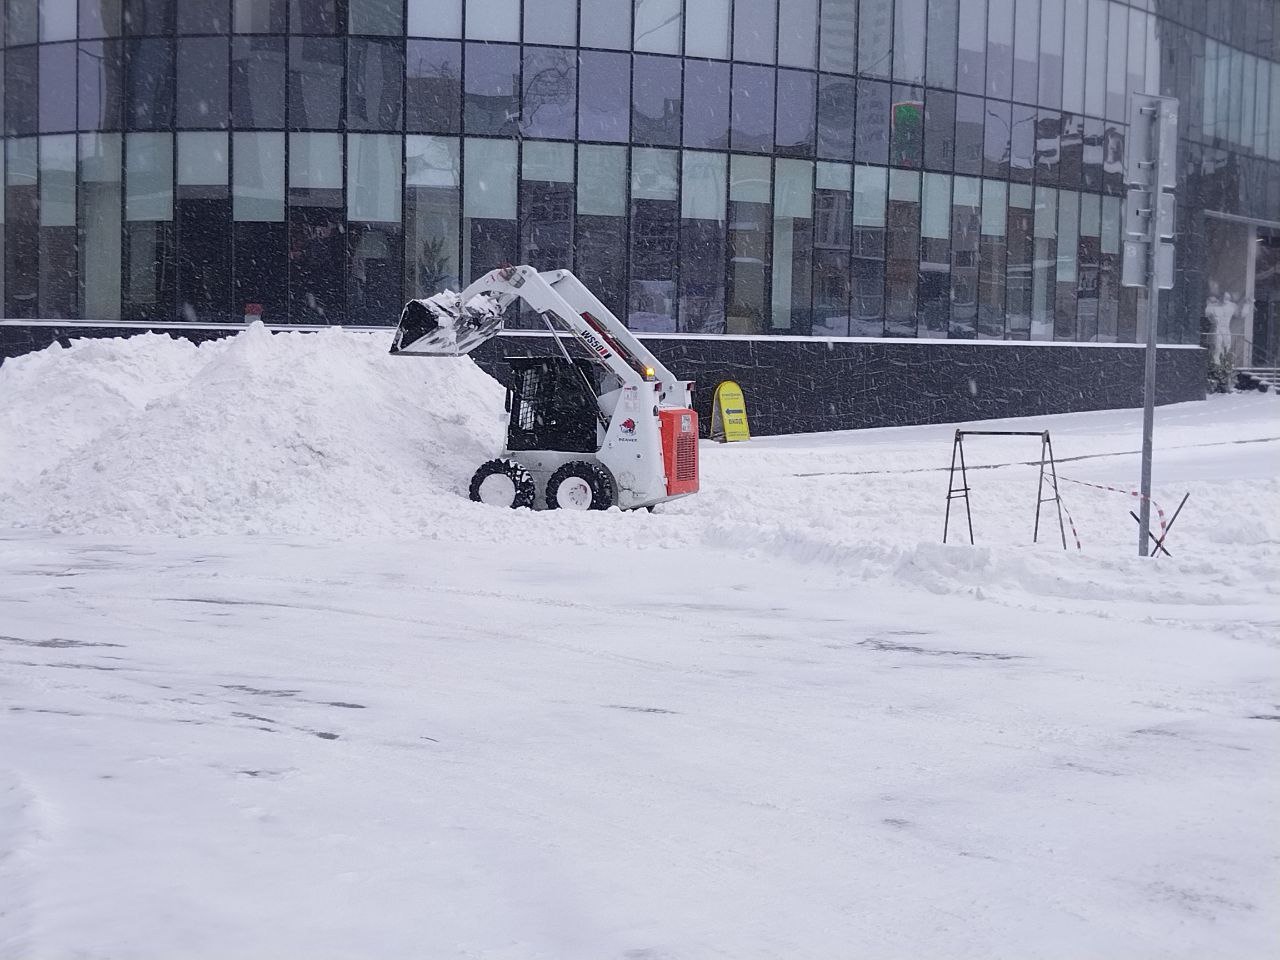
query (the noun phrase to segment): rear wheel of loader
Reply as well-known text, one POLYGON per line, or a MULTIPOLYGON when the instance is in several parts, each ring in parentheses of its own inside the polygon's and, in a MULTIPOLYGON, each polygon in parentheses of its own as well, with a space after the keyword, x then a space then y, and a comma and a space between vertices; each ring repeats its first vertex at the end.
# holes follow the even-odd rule
POLYGON ((546 505, 552 509, 593 510, 605 510, 614 505, 615 498, 612 479, 606 470, 598 464, 582 461, 569 461, 556 470, 548 481, 546 489, 546 505))
POLYGON ((514 508, 533 508, 536 495, 536 486, 529 471, 517 462, 499 457, 482 464, 473 475, 469 491, 471 500, 491 505, 514 508))

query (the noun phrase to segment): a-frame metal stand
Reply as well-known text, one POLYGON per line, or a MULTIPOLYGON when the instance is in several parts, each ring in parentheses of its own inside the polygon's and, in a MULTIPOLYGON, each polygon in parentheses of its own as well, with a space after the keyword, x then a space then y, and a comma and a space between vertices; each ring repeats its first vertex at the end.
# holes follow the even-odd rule
POLYGON ((943 543, 947 543, 951 502, 961 498, 964 502, 971 546, 975 542, 974 538, 969 495, 970 491, 964 453, 964 437, 969 436, 1032 436, 1042 438, 1033 542, 1038 542, 1042 505, 1052 502, 1056 504, 1063 550, 1067 549, 1061 500, 1051 439, 1049 431, 1004 431, 956 430, 951 461, 945 518, 943 543), (1045 496, 1046 472, 1051 486, 1052 496, 1045 496), (960 486, 955 484, 957 460, 959 464, 960 486))

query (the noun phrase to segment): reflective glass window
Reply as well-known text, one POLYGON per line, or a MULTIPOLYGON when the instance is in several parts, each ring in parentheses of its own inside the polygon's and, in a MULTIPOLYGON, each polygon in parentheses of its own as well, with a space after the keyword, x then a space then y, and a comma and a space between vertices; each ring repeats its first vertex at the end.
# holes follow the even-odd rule
POLYGON ((173 126, 173 98, 174 78, 173 45, 171 40, 155 38, 128 40, 128 91, 129 125, 135 129, 167 129, 173 126))
POLYGON ((520 262, 531 264, 540 269, 557 269, 558 265, 572 263, 574 207, 574 148, 573 144, 526 141, 522 148, 520 194, 520 262))
POLYGON ((579 55, 579 78, 578 134, 581 139, 620 142, 626 142, 629 137, 629 104, 631 85, 630 71, 632 59, 625 53, 583 50, 579 55))
POLYGON ((983 171, 984 176, 1002 179, 1008 178, 1011 149, 1011 123, 1012 113, 1010 104, 1001 101, 987 100, 986 106, 983 171))
POLYGON ((520 0, 468 0, 464 5, 465 13, 466 34, 468 39, 513 42, 520 40, 520 0))
POLYGON ((501 134, 512 135, 517 129, 520 105, 519 84, 519 47, 468 42, 466 46, 466 69, 464 75, 464 127, 470 133, 501 134))
POLYGON ((1089 0, 1087 22, 1087 37, 1085 71, 1085 97, 1084 112, 1096 117, 1104 116, 1106 104, 1107 52, 1108 12, 1110 4, 1105 0, 1089 0))
POLYGON ((1036 187, 1033 232, 1034 243, 1032 267, 1032 300, 1030 336, 1033 340, 1052 340, 1056 299, 1057 255, 1057 191, 1051 188, 1036 187))
POLYGON ((814 209, 814 228, 813 334, 830 336, 848 336, 850 328, 850 310, 852 291, 851 260, 852 198, 852 166, 844 163, 818 162, 815 176, 814 209))
POLYGON ((610 311, 618 315, 624 315, 626 303, 627 211, 628 206, 627 151, 625 147, 582 144, 578 148, 575 271, 584 284, 596 294, 610 311))
POLYGON ((352 34, 383 35, 396 36, 404 33, 403 9, 403 0, 348 0, 348 32, 352 34))
POLYGON ((679 53, 682 30, 682 0, 635 0, 634 13, 634 49, 638 51, 673 54, 679 53))
POLYGON ((1074 189, 1080 187, 1083 155, 1084 131, 1084 118, 1064 113, 1061 123, 1059 141, 1059 156, 1057 182, 1059 186, 1074 189))
POLYGON ((977 333, 980 338, 1002 339, 1005 334, 1005 308, 1007 229, 1007 186, 1003 181, 983 180, 982 185, 980 237, 979 244, 979 301, 977 321, 977 333))
POLYGON ((1064 0, 1041 0, 1037 103, 1056 108, 1061 106, 1063 85, 1064 0))
MULTIPOLYGON (((1087 0, 1065 0, 1065 18, 1063 27, 1057 36, 1062 40, 1062 86, 1061 101, 1063 109, 1073 113, 1083 113, 1085 104, 1085 88, 1087 0)), ((1053 101, 1046 99, 1045 77, 1042 65, 1041 84, 1041 105, 1050 105, 1053 101)), ((1050 22, 1044 21, 1041 28, 1052 27, 1050 22)))
POLYGON ((1014 104, 1011 111, 1010 179, 1026 183, 1031 181, 1035 165, 1037 112, 1034 107, 1014 104))
POLYGON ((663 57, 636 55, 633 68, 632 137, 635 142, 677 146, 680 142, 681 124, 681 66, 679 60, 663 57))
POLYGON ((1035 150, 1036 164, 1036 178, 1038 183, 1057 184, 1061 158, 1061 133, 1063 125, 1063 115, 1051 110, 1039 110, 1037 120, 1037 129, 1035 150))
POLYGON ((772 229, 772 185, 771 162, 769 158, 734 154, 730 159, 730 180, 729 191, 730 209, 728 230, 729 286, 726 325, 726 333, 758 335, 764 333, 768 299, 770 244, 772 229))
POLYGON ((683 139, 685 147, 724 148, 728 147, 729 135, 730 70, 728 63, 710 61, 688 60, 684 68, 683 139))
POLYGON ((735 0, 734 7, 733 53, 734 59, 762 63, 774 63, 776 58, 777 0, 735 0))
POLYGON ((728 59, 730 52, 730 0, 701 0, 686 5, 685 40, 685 56, 728 59))
POLYGON ((127 32, 136 35, 161 35, 174 33, 174 12, 175 0, 124 0, 124 24, 127 32))
POLYGON ((1012 96, 1015 21, 1014 0, 988 0, 987 56, 986 73, 986 91, 988 96, 1005 99, 1012 96))
POLYGON ((177 126, 182 127, 226 127, 229 115, 228 92, 228 42, 226 38, 202 37, 179 39, 178 44, 176 102, 177 126))
POLYGON ((778 46, 778 65, 813 69, 817 64, 818 0, 787 0, 785 8, 786 17, 779 21, 778 46))
POLYGON ((1036 103, 1039 70, 1038 55, 1040 28, 1040 0, 1016 0, 1014 33, 1013 98, 1027 104, 1036 103))
POLYGON ((855 170, 852 218, 852 306, 850 334, 854 336, 883 336, 885 331, 886 227, 889 170, 882 167, 857 166, 855 170))
POLYGON ((1080 198, 1078 277, 1077 295, 1078 339, 1084 342, 1099 341, 1100 302, 1101 244, 1102 227, 1101 196, 1081 193, 1080 198))
POLYGON ((892 91, 890 163, 896 166, 920 169, 923 160, 924 116, 923 91, 918 88, 895 84, 892 91))
POLYGON ((927 173, 923 175, 920 228, 921 237, 918 290, 918 307, 921 325, 920 335, 934 337, 947 337, 950 317, 950 293, 951 175, 936 173, 927 173))
POLYGON ((10 46, 37 42, 39 38, 39 12, 36 0, 7 0, 5 21, 7 41, 10 46))
POLYGON ((1030 185, 1011 184, 1008 196, 1009 206, 1007 239, 1006 310, 1008 339, 1029 339, 1033 302, 1033 224, 1034 212, 1033 189, 1030 185))
POLYGON ((575 131, 577 84, 577 58, 574 51, 558 47, 526 47, 524 54, 524 85, 522 131, 525 136, 572 139, 575 131))
POLYGON ((955 109, 956 95, 950 92, 930 89, 926 92, 924 123, 924 164, 927 168, 944 171, 953 170, 955 163, 955 109))
POLYGON ((857 27, 858 5, 857 0, 821 0, 820 13, 820 70, 851 75, 855 68, 855 56, 857 49, 857 27))
POLYGON ((123 53, 120 40, 107 40, 79 43, 78 106, 78 122, 81 130, 104 130, 119 129, 121 125, 124 76, 123 53))
POLYGON ((780 159, 775 162, 774 187, 772 284, 772 326, 774 330, 808 333, 811 322, 812 300, 813 187, 814 165, 810 160, 780 159))
POLYGON ((1057 339, 1074 340, 1078 339, 1077 306, 1079 219, 1079 196, 1075 191, 1059 191, 1056 278, 1056 292, 1053 335, 1057 339))
POLYGON ((4 144, 6 158, 5 169, 5 226, 5 312, 8 317, 23 318, 39 316, 39 250, 38 139, 33 137, 7 139, 4 144))
POLYGON ((232 123, 239 128, 282 128, 285 122, 285 88, 286 60, 285 39, 278 37, 247 37, 233 37, 231 44, 231 97, 232 123))
POLYGON ((595 0, 580 5, 580 41, 582 46, 623 50, 630 49, 632 16, 630 0, 595 0))
POLYGON ((865 163, 887 163, 888 159, 890 112, 890 87, 887 83, 869 80, 859 80, 857 86, 857 101, 855 147, 856 160, 865 163))
POLYGON ((927 48, 926 72, 928 83, 932 86, 954 89, 956 84, 956 73, 959 0, 929 0, 928 19, 926 34, 927 48))
POLYGON ((722 333, 725 325, 725 287, 727 154, 685 150, 682 156, 681 222, 680 227, 679 316, 681 332, 693 333, 722 333))
POLYGON ((283 222, 285 205, 285 134, 277 132, 238 132, 233 134, 232 175, 233 218, 238 221, 265 222, 283 222))
POLYGON ((517 190, 516 183, 517 161, 517 143, 512 140, 472 139, 464 141, 463 158, 463 275, 467 283, 503 262, 514 262, 517 258, 517 190))
POLYGON ((177 25, 177 32, 181 34, 204 33, 227 33, 229 24, 228 0, 182 0, 176 5, 177 25))
POLYGON ((224 132, 187 131, 177 134, 177 186, 182 187, 226 187, 229 183, 229 154, 228 135, 224 132))
POLYGON ((455 133, 461 129, 462 80, 461 45, 452 41, 408 40, 406 47, 406 87, 405 96, 407 128, 411 131, 455 133))
POLYGON ((173 136, 168 133, 129 133, 126 139, 126 219, 132 221, 171 221, 173 214, 173 136))
POLYGON ((958 30, 957 87, 959 91, 981 95, 985 89, 985 65, 987 22, 987 0, 960 0, 958 30))
POLYGON ((286 29, 286 20, 287 8, 285 0, 232 0, 232 28, 235 33, 284 33, 286 29))
POLYGON ((1099 306, 1097 339, 1101 342, 1116 342, 1118 337, 1120 261, 1121 199, 1114 197, 1102 197, 1099 283, 1099 306))
POLYGON ((889 171, 889 184, 886 223, 886 336, 915 337, 917 332, 917 304, 916 299, 919 277, 920 211, 920 192, 921 174, 916 171, 894 169, 889 171))
POLYGON ((407 0, 407 35, 411 37, 427 37, 458 38, 462 37, 462 0, 407 0))
POLYGON ((926 0, 897 0, 895 7, 894 50, 894 79, 922 85, 925 80, 925 41, 924 26, 926 22, 926 0))
POLYGON ((956 97, 956 155, 955 168, 957 172, 978 175, 982 174, 985 131, 985 102, 981 97, 961 96, 956 97))
POLYGON ((42 132, 73 131, 76 127, 76 67, 77 47, 76 43, 60 43, 39 46, 39 128, 42 132))
POLYGON ((79 0, 79 36, 83 39, 93 39, 119 36, 121 32, 122 0, 79 0))
POLYGON ((339 126, 343 99, 344 61, 342 40, 322 37, 294 37, 289 40, 289 122, 294 129, 335 129, 339 126))
POLYGON ((779 153, 795 156, 811 157, 814 152, 815 139, 816 77, 812 72, 779 69, 777 77, 777 98, 775 144, 779 153))
POLYGON ((405 74, 404 47, 400 41, 351 38, 348 43, 347 86, 347 128, 353 130, 375 130, 392 131, 400 129, 403 102, 403 79, 405 74))
POLYGON ((1127 82, 1128 30, 1128 11, 1118 4, 1109 4, 1106 117, 1120 121, 1126 119, 1127 105, 1126 86, 1127 82))
POLYGON ((523 0, 524 14, 524 42, 551 45, 573 46, 576 42, 578 13, 576 0, 523 0))
POLYGON ((39 275, 38 282, 39 316, 49 318, 62 318, 75 316, 77 301, 76 169, 76 136, 72 133, 39 137, 39 275))
POLYGON ((1080 184, 1085 190, 1100 192, 1103 187, 1103 161, 1105 150, 1105 122, 1099 119, 1085 118, 1082 129, 1081 170, 1080 184))
POLYGON ((290 32, 297 34, 334 34, 340 30, 339 11, 336 0, 290 0, 290 32))
POLYGON ((39 137, 39 193, 40 199, 39 222, 41 226, 72 227, 76 226, 76 138, 73 134, 39 137))
POLYGON ((831 159, 848 160, 853 159, 853 133, 855 116, 856 84, 851 78, 823 74, 819 76, 818 110, 817 131, 818 139, 817 148, 818 156, 831 159))
MULTIPOLYGON (((40 42, 45 43, 70 40, 75 40, 77 36, 77 0, 39 0, 39 34, 40 42)), ((74 157, 70 161, 74 167, 74 157)))
POLYGON ((341 190, 343 183, 343 139, 341 134, 333 133, 293 132, 289 134, 288 185, 290 191, 303 190, 341 190))
POLYGON ((734 64, 733 69, 731 144, 734 150, 759 151, 770 151, 773 141, 774 107, 774 67, 734 64))
POLYGON ((889 78, 892 74, 893 60, 894 0, 862 0, 860 6, 858 30, 858 70, 860 74, 889 78))
POLYGON ((406 298, 426 297, 447 289, 459 289, 460 252, 459 247, 460 213, 461 159, 460 143, 456 137, 424 136, 409 135, 406 140, 405 185, 405 240, 406 298))
POLYGON ((122 165, 121 135, 117 133, 89 133, 79 137, 80 188, 78 198, 82 234, 79 246, 79 274, 81 282, 81 317, 102 320, 119 320, 121 300, 121 203, 122 165))
POLYGON ((354 221, 399 222, 401 218, 401 137, 385 134, 347 134, 347 218, 354 221))
POLYGON ((979 258, 981 203, 981 181, 975 178, 954 177, 952 193, 950 250, 950 304, 951 314, 949 332, 950 337, 972 338, 977 335, 979 299, 979 258))
POLYGON ((677 303, 677 253, 671 238, 678 235, 678 152, 671 150, 637 148, 632 151, 631 186, 631 263, 628 324, 632 329, 656 332, 670 332, 676 329, 677 303))

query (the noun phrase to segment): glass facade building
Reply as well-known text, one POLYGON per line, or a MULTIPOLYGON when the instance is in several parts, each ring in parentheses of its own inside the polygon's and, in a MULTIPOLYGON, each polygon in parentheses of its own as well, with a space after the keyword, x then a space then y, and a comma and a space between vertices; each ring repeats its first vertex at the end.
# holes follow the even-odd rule
POLYGON ((1122 343, 1141 337, 1142 293, 1119 285, 1128 93, 1154 91, 1181 99, 1178 287, 1162 300, 1160 338, 1169 343, 1199 343, 1207 305, 1226 290, 1213 274, 1218 240, 1247 220, 1250 258, 1280 220, 1280 3, 1259 0, 2 0, 3 316, 164 322, 393 323, 404 300, 461 285, 504 261, 571 268, 635 329, 654 333, 990 339, 1122 343))

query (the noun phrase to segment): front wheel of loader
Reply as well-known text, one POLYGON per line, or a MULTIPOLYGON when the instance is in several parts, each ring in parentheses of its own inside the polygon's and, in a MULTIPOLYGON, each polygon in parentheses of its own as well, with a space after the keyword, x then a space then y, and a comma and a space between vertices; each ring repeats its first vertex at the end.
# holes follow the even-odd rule
POLYGON ((545 493, 547 507, 551 509, 605 510, 614 505, 615 498, 612 478, 604 468, 597 464, 585 461, 571 461, 564 464, 554 472, 548 481, 545 493))
POLYGON ((535 482, 527 469, 515 461, 503 458, 497 458, 482 464, 474 474, 470 484, 469 493, 471 500, 491 505, 513 508, 533 508, 537 491, 535 482))

